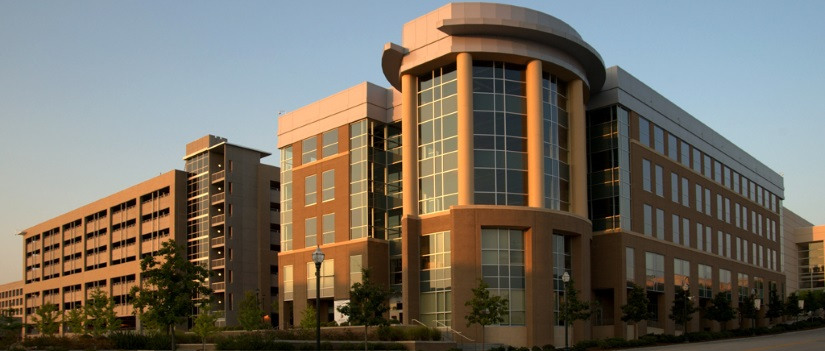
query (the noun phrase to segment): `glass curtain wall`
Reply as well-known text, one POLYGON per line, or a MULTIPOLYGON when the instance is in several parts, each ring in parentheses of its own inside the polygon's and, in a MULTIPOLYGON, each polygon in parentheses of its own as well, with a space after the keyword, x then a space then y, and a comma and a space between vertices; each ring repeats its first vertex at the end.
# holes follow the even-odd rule
POLYGON ((448 210, 450 206, 457 204, 458 183, 457 166, 458 159, 457 116, 457 73, 455 64, 450 64, 418 77, 418 148, 419 213, 424 214, 448 210))
POLYGON ((482 278, 489 286, 489 291, 494 295, 506 298, 509 302, 509 310, 504 319, 499 325, 525 325, 525 275, 524 234, 523 230, 496 228, 482 228, 481 232, 482 248, 482 278))
POLYGON ((613 106, 588 112, 587 117, 588 124, 587 135, 589 148, 588 157, 590 173, 589 180, 590 214, 594 231, 619 229, 630 230, 630 191, 628 111, 619 106, 613 106))
POLYGON ((288 251, 292 250, 293 237, 292 216, 292 198, 293 194, 292 187, 292 176, 293 156, 292 147, 288 146, 281 149, 280 161, 281 173, 281 249, 283 251, 288 251))
POLYGON ((420 314, 422 322, 431 327, 438 327, 451 326, 451 260, 450 231, 426 234, 421 237, 420 254, 421 258, 420 283, 420 314))
POLYGON ((568 115, 566 111, 567 101, 566 97, 567 85, 555 76, 545 72, 542 79, 543 113, 543 139, 545 207, 555 210, 569 211, 569 194, 570 190, 569 181, 570 168, 569 168, 568 115))
POLYGON ((564 298, 565 287, 561 277, 566 271, 572 278, 572 242, 569 236, 554 234, 552 240, 553 270, 553 276, 554 320, 556 326, 563 326, 564 322, 560 317, 560 308, 564 298))
POLYGON ((209 153, 203 153, 186 160, 185 169, 188 174, 187 187, 187 255, 188 259, 205 267, 208 266, 208 246, 209 227, 208 206, 210 177, 209 174, 209 153))

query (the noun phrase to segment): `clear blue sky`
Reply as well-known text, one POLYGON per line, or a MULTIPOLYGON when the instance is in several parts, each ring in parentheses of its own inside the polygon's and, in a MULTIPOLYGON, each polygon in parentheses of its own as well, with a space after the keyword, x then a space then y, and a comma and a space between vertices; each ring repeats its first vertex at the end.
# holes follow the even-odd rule
MULTIPOLYGON (((1 282, 21 279, 22 243, 14 233, 172 169, 183 168, 184 144, 208 133, 227 137, 231 142, 276 153, 276 117, 279 111, 290 111, 366 80, 388 87, 381 73, 380 56, 385 42, 400 42, 402 24, 446 3, 441 1, 232 1, 0 1, 0 161, 0 248, 1 282)), ((816 224, 825 224, 823 176, 825 172, 825 87, 825 21, 825 1, 512 1, 553 15, 570 24, 601 54, 607 66, 619 65, 785 177, 786 206, 816 224)), ((277 154, 264 160, 277 165, 277 154)))

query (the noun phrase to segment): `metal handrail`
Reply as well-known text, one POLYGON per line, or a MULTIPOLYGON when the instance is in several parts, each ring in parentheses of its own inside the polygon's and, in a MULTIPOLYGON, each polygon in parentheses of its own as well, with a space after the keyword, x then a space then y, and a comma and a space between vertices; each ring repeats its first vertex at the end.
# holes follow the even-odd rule
POLYGON ((440 324, 445 328, 453 333, 458 335, 471 342, 474 342, 474 340, 469 338, 458 331, 453 329, 445 324, 438 321, 436 321, 436 324, 440 324))

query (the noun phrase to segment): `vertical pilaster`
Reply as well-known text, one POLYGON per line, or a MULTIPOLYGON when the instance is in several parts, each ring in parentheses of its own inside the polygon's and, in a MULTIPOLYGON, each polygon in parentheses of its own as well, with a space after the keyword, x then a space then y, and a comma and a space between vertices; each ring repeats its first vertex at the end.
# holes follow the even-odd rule
POLYGON ((584 93, 584 87, 583 82, 579 79, 571 81, 568 85, 568 104, 567 108, 569 119, 570 161, 570 176, 571 212, 575 214, 586 218, 588 216, 587 179, 586 136, 584 93))
POLYGON ((474 153, 473 130, 473 103, 472 68, 472 56, 468 53, 458 53, 456 60, 457 72, 458 128, 458 205, 470 205, 474 203, 474 153))
POLYGON ((531 207, 544 207, 544 187, 543 162, 544 158, 543 151, 543 129, 542 72, 542 62, 539 60, 533 60, 528 63, 526 70, 527 130, 527 175, 528 205, 531 207))
POLYGON ((417 116, 416 81, 415 77, 409 74, 405 74, 401 76, 402 84, 402 153, 403 167, 402 171, 403 201, 403 216, 411 215, 416 216, 418 212, 417 149, 417 116))

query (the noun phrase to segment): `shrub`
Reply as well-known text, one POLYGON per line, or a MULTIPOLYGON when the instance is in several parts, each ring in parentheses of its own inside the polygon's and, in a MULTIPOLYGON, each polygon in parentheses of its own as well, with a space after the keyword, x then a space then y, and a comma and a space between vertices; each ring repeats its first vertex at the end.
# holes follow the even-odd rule
POLYGON ((554 345, 549 344, 547 345, 542 346, 542 351, 555 351, 556 349, 554 345))
POLYGON ((386 326, 379 326, 376 331, 376 335, 378 340, 385 341, 396 341, 403 340, 406 336, 403 330, 399 328, 385 325, 386 326))
POLYGON ((577 343, 572 347, 571 346, 571 350, 577 351, 581 351, 588 350, 588 349, 598 347, 598 341, 594 340, 584 340, 577 343))

